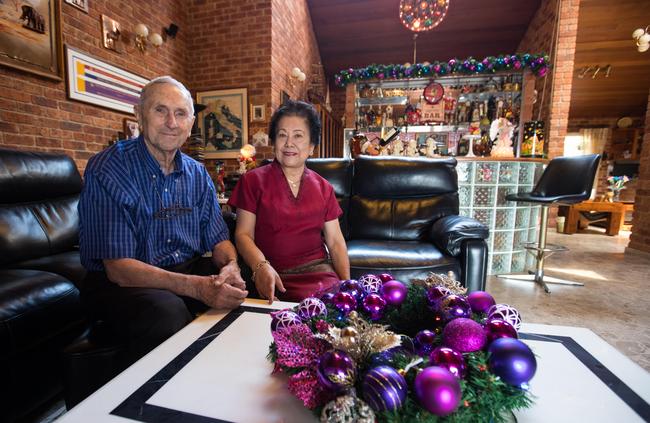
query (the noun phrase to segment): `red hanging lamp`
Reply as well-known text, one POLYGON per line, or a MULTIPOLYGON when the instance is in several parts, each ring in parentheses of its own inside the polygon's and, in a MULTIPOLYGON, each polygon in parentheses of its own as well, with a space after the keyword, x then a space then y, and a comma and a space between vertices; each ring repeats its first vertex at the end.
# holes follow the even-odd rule
POLYGON ((400 0, 399 11, 400 20, 405 27, 410 30, 416 32, 421 32, 431 30, 441 23, 448 11, 450 0, 400 0))

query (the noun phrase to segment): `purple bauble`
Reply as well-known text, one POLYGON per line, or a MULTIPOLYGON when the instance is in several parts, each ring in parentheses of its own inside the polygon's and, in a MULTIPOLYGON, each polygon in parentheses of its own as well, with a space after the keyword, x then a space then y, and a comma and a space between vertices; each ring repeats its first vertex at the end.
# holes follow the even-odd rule
POLYGON ((407 289, 405 285, 399 281, 394 280, 383 283, 381 290, 381 294, 388 304, 394 306, 398 306, 402 304, 406 298, 407 294, 407 289))
POLYGON ((319 359, 317 372, 320 383, 328 389, 338 391, 351 386, 355 383, 356 375, 356 365, 350 356, 346 352, 339 350, 325 352, 319 359))
POLYGON ((379 292, 381 288, 382 282, 381 278, 373 274, 366 274, 361 276, 358 280, 363 289, 365 294, 375 293, 379 292))
POLYGON ((470 293, 467 297, 469 303, 473 312, 478 313, 486 313, 490 307, 496 304, 494 298, 488 293, 484 291, 475 291, 470 293))
POLYGON ((436 366, 426 368, 417 375, 414 381, 414 388, 416 396, 421 405, 432 414, 439 416, 446 416, 454 412, 457 408, 461 399, 461 390, 459 380, 449 370, 436 366))
POLYGON ((487 343, 490 344, 495 340, 501 338, 518 338, 518 334, 515 328, 509 323, 499 319, 492 319, 485 322, 484 328, 487 338, 487 343))
POLYGON ((356 309, 357 305, 357 301, 353 295, 347 292, 339 292, 335 294, 332 300, 332 305, 340 311, 345 315, 356 309))
POLYGON ((414 342, 415 349, 418 355, 423 356, 428 356, 433 350, 435 346, 434 343, 435 343, 436 335, 435 333, 429 330, 422 330, 415 335, 414 342))
POLYGON ((389 273, 382 273, 376 276, 384 283, 396 279, 389 273))
POLYGON ((452 294, 452 291, 445 287, 441 286, 433 286, 427 290, 427 301, 430 308, 434 311, 439 310, 440 300, 446 296, 452 294))
POLYGON ((362 386, 363 398, 374 411, 394 411, 402 407, 406 397, 407 391, 407 383, 404 377, 391 367, 387 366, 379 366, 368 371, 364 377, 362 386))
POLYGON ((335 293, 333 292, 327 292, 321 296, 321 300, 326 304, 332 304, 332 301, 335 295, 335 293))
POLYGON ((317 298, 312 297, 308 297, 301 301, 297 308, 297 313, 301 319, 305 321, 309 320, 314 317, 321 316, 327 316, 327 309, 325 303, 321 300, 317 298))
POLYGON ((413 355, 413 351, 407 347, 401 346, 396 346, 371 355, 370 360, 371 365, 376 366, 384 365, 393 366, 396 358, 396 356, 400 355, 410 357, 413 355))
POLYGON ((371 293, 366 296, 363 300, 362 306, 364 311, 370 315, 371 320, 377 320, 383 317, 383 315, 386 305, 386 300, 380 295, 376 293, 371 293))
POLYGON ((358 303, 360 303, 364 295, 364 290, 361 284, 357 280, 353 279, 345 280, 340 282, 339 289, 340 292, 347 292, 353 296, 358 303))
POLYGON ((441 299, 439 308, 445 319, 450 320, 458 318, 469 318, 471 315, 471 307, 468 301, 460 295, 450 294, 441 299))
POLYGON ((477 351, 483 348, 486 343, 486 335, 482 326, 471 319, 465 318, 457 318, 448 323, 443 330, 443 344, 463 353, 477 351))
POLYGON ((450 371, 455 376, 460 379, 464 378, 467 370, 465 361, 462 354, 458 351, 452 348, 446 347, 438 347, 433 350, 429 357, 432 364, 442 367, 450 371))
POLYGON ((497 304, 489 308, 487 315, 487 320, 498 319, 503 320, 509 323, 517 330, 519 330, 521 326, 521 317, 519 312, 513 307, 509 305, 505 304, 497 304))
POLYGON ((488 365, 491 372, 498 376, 505 382, 511 385, 519 387, 531 380, 536 371, 537 364, 534 354, 527 345, 517 339, 509 338, 499 338, 494 341, 488 349, 489 356, 488 361, 488 365))
POLYGON ((284 329, 296 325, 301 324, 302 322, 301 318, 294 312, 290 310, 282 310, 272 314, 271 329, 273 331, 284 329))

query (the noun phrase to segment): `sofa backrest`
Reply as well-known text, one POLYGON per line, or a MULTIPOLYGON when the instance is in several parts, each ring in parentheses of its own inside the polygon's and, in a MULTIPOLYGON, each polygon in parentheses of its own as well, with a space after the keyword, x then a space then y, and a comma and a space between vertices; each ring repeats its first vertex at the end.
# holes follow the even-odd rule
POLYGON ((77 205, 82 187, 82 179, 74 162, 68 155, 0 149, 0 265, 46 256, 70 250, 78 243, 78 228, 79 224, 77 205))
POLYGON ((444 216, 458 214, 459 208, 456 166, 457 162, 454 158, 442 159, 360 156, 355 159, 350 203, 348 217, 350 239, 415 240, 423 240, 428 238, 430 229, 434 221, 444 216))
POLYGON ((343 215, 339 219, 344 238, 348 239, 349 235, 348 222, 348 212, 351 193, 352 175, 352 161, 348 159, 328 158, 319 158, 317 159, 309 159, 306 163, 307 167, 316 172, 332 184, 337 199, 340 206, 343 211, 343 215))

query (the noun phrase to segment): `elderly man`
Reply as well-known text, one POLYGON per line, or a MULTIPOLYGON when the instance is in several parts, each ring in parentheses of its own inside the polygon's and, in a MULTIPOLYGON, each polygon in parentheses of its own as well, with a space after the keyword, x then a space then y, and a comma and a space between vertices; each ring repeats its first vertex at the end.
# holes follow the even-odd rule
POLYGON ((235 308, 242 303, 247 294, 236 260, 236 251, 229 239, 229 233, 221 215, 213 184, 205 168, 178 150, 189 136, 194 119, 193 101, 189 92, 181 83, 170 77, 164 76, 151 80, 142 90, 139 104, 135 108, 141 131, 139 138, 119 142, 90 159, 85 172, 85 184, 79 203, 81 260, 88 272, 82 291, 84 301, 91 312, 108 322, 116 334, 124 337, 131 361, 139 358, 191 321, 197 313, 209 308, 235 308), (207 251, 213 252, 211 261, 201 257, 207 251))

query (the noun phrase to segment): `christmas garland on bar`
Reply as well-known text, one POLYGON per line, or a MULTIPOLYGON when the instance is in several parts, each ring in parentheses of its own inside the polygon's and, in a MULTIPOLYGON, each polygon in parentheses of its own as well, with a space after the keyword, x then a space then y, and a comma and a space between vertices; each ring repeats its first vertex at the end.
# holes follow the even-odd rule
POLYGON ((288 375, 288 390, 325 422, 499 422, 506 421, 513 410, 527 408, 533 404, 527 385, 537 369, 536 359, 529 347, 516 338, 521 319, 517 310, 507 304, 497 304, 489 292, 479 291, 465 295, 466 290, 450 276, 432 274, 425 280, 415 280, 408 288, 389 274, 367 274, 356 280, 341 281, 338 293, 307 298, 294 308, 272 313, 271 327, 273 338, 268 357, 275 364, 274 373, 280 372, 288 375))
POLYGON ((386 65, 374 64, 361 68, 342 70, 334 75, 334 81, 337 86, 344 87, 348 84, 374 79, 381 80, 413 78, 433 78, 437 77, 459 75, 492 74, 500 71, 521 70, 528 68, 537 76, 541 77, 547 74, 550 65, 549 58, 546 54, 525 54, 490 56, 480 60, 470 57, 464 60, 454 58, 444 62, 436 61, 432 63, 427 62, 414 64, 390 64, 386 65))

